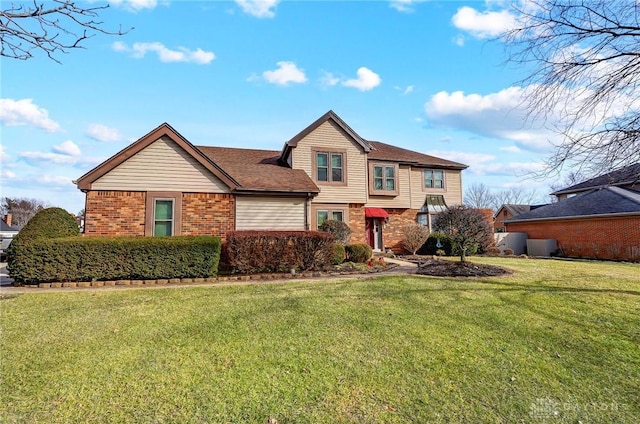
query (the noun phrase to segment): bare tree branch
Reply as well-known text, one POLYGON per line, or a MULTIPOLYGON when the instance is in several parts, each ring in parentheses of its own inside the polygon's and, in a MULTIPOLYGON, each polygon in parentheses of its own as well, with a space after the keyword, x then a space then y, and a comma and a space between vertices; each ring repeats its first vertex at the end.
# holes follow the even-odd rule
POLYGON ((567 166, 588 174, 602 174, 617 168, 640 161, 640 3, 632 0, 619 1, 601 0, 532 0, 514 5, 519 18, 517 27, 499 37, 505 43, 508 61, 534 70, 520 83, 528 88, 529 96, 524 100, 530 111, 529 119, 544 119, 560 136, 561 141, 556 143, 555 153, 549 157, 545 175, 551 175, 567 166))
POLYGON ((60 63, 55 55, 59 53, 68 53, 70 49, 84 48, 82 42, 98 33, 121 36, 125 34, 133 28, 124 31, 120 27, 116 32, 106 29, 103 22, 99 19, 101 12, 109 7, 109 5, 86 7, 81 7, 75 1, 67 0, 55 0, 47 2, 33 0, 33 3, 21 2, 12 2, 10 6, 0 11, 0 56, 23 60, 31 59, 36 51, 45 52, 50 59, 60 63))

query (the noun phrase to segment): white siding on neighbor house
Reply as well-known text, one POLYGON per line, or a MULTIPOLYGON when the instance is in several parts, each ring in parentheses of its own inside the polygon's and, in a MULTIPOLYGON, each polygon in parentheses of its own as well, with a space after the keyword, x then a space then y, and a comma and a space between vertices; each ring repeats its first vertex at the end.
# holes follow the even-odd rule
POLYGON ((236 230, 305 230, 305 211, 306 205, 305 198, 277 197, 236 196, 236 230))
POLYGON ((348 136, 332 121, 326 121, 297 143, 297 147, 292 150, 294 168, 304 170, 315 182, 315 176, 313 170, 313 150, 323 149, 342 151, 346 151, 346 172, 347 186, 335 186, 323 185, 322 182, 316 183, 320 189, 319 195, 314 198, 313 203, 365 203, 367 199, 367 163, 366 156, 361 147, 348 136))
POLYGON ((399 194, 396 196, 369 196, 366 205, 369 207, 394 208, 411 208, 411 195, 410 172, 410 167, 405 165, 399 165, 397 184, 399 189, 399 194))
POLYGON ((411 169, 411 176, 410 174, 412 192, 411 193, 411 209, 419 209, 424 205, 427 194, 443 195, 447 206, 460 205, 462 202, 461 171, 455 170, 445 170, 445 190, 439 190, 435 189, 427 191, 423 191, 423 172, 425 168, 419 168, 415 167, 411 169))
POLYGON ((225 193, 230 191, 227 186, 195 159, 169 138, 163 137, 151 144, 92 183, 92 190, 152 191, 194 192, 217 193, 225 193))

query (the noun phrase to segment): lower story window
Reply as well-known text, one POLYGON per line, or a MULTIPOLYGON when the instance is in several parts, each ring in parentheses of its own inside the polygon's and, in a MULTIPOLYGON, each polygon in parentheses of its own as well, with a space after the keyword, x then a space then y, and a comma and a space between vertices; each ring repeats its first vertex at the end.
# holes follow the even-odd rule
POLYGON ((344 210, 317 210, 316 216, 317 228, 319 228, 323 223, 329 219, 339 221, 344 221, 344 210))
POLYGON ((174 218, 174 199, 155 199, 154 212, 154 219, 153 236, 173 236, 174 218))

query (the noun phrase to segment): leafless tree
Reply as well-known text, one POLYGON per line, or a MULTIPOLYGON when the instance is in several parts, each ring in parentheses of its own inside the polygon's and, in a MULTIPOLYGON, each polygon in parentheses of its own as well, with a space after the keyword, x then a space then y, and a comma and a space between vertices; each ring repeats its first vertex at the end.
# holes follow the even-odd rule
POLYGON ((519 24, 499 38, 505 43, 508 61, 533 71, 521 83, 528 88, 527 103, 532 119, 544 118, 561 136, 554 153, 548 160, 547 176, 561 171, 565 166, 599 175, 640 160, 640 3, 633 0, 616 1, 606 0, 528 0, 514 4, 519 24))
POLYGON ((495 192, 493 196, 494 201, 493 206, 494 211, 497 211, 503 204, 515 204, 529 205, 537 202, 538 194, 536 190, 532 189, 511 188, 495 192))
POLYGON ((424 244, 427 240, 429 236, 429 228, 421 225, 414 223, 404 226, 402 230, 404 236, 402 242, 403 246, 414 255, 424 244))
POLYGON ((470 207, 475 208, 494 208, 495 196, 490 188, 482 183, 474 183, 465 191, 464 204, 470 207))
POLYGON ((482 246, 489 244, 493 237, 493 229, 484 215, 477 209, 467 207, 467 206, 460 205, 451 207, 437 216, 434 225, 434 231, 442 232, 448 235, 453 247, 456 252, 460 254, 461 261, 465 262, 467 253, 482 246))
POLYGON ((2 211, 2 215, 11 214, 12 218, 12 226, 16 226, 20 227, 25 225, 37 212, 50 206, 46 201, 32 198, 12 198, 4 197, 0 205, 0 210, 2 211))
POLYGON ((123 35, 129 31, 120 29, 113 31, 106 29, 100 18, 100 13, 109 7, 109 4, 98 6, 82 6, 76 1, 65 0, 39 1, 34 0, 30 2, 20 1, 8 3, 4 1, 0 16, 0 56, 23 60, 31 59, 35 51, 44 51, 53 61, 61 62, 54 56, 58 53, 67 53, 70 49, 83 48, 82 42, 98 33, 113 35, 123 35))

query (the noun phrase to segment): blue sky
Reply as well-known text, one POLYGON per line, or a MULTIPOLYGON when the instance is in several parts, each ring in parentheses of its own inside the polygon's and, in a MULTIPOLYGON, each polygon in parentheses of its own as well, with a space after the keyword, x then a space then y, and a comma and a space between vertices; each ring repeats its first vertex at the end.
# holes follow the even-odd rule
POLYGON ((38 198, 75 213, 84 207, 84 196, 71 181, 166 121, 194 144, 269 149, 281 149, 283 143, 331 108, 363 137, 462 162, 470 166, 463 174, 463 186, 481 182, 496 190, 514 187, 537 189, 543 202, 552 182, 527 179, 525 173, 538 170, 549 149, 548 131, 525 123, 525 112, 519 105, 524 91, 517 84, 527 70, 504 65, 503 45, 488 40, 513 22, 512 13, 504 1, 275 1, 192 1, 118 0, 101 15, 108 29, 135 27, 121 38, 99 34, 83 43, 86 48, 57 56, 61 65, 41 54, 26 61, 1 58, 0 124, 2 147, 0 154, 1 196, 38 198))

